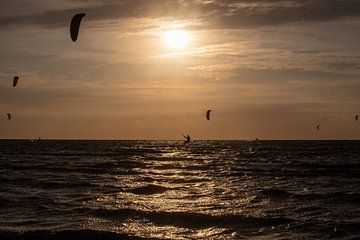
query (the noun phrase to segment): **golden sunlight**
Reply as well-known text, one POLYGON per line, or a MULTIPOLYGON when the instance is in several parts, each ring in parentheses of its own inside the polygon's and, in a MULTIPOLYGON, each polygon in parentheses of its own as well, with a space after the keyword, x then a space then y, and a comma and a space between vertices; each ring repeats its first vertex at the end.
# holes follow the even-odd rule
POLYGON ((187 31, 181 30, 169 30, 171 31, 166 31, 164 34, 164 39, 167 46, 171 48, 175 48, 178 49, 186 47, 190 40, 190 36, 187 31))

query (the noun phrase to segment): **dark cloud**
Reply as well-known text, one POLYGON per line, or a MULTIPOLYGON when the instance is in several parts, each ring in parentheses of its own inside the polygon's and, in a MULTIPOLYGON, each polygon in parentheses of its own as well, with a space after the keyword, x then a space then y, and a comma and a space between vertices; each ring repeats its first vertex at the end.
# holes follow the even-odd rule
POLYGON ((150 18, 167 17, 189 17, 194 14, 191 7, 179 1, 175 1, 167 0, 163 1, 155 0, 127 0, 123 1, 102 1, 106 3, 100 4, 96 1, 94 1, 94 5, 55 11, 46 11, 41 14, 37 14, 25 16, 2 18, 0 18, 0 27, 3 27, 11 25, 24 25, 28 24, 41 25, 48 27, 56 27, 65 26, 69 23, 69 19, 76 13, 83 12, 87 13, 86 20, 89 21, 112 20, 127 18, 141 18, 146 17, 150 18))
MULTIPOLYGON (((360 17, 360 1, 356 0, 347 0, 349 1, 334 0, 330 1, 322 0, 283 1, 273 1, 272 4, 265 4, 267 1, 257 1, 256 5, 246 4, 244 6, 228 5, 233 7, 227 10, 227 14, 222 14, 219 16, 214 15, 214 24, 224 27, 229 28, 245 27, 258 26, 273 25, 296 22, 318 22, 331 21, 343 18, 354 17, 360 17)), ((238 1, 230 1, 234 3, 238 1)))
POLYGON ((24 16, 0 18, 0 27, 12 25, 30 24, 41 25, 49 27, 67 26, 70 17, 75 13, 80 12, 87 12, 87 21, 113 20, 127 18, 166 18, 185 19, 194 18, 202 20, 208 27, 229 28, 239 28, 270 25, 283 24, 295 22, 316 22, 331 21, 339 19, 360 16, 360 1, 356 0, 300 0, 296 1, 282 0, 267 1, 263 0, 220 0, 208 1, 160 0, 124 0, 120 1, 106 0, 102 1, 90 0, 75 0, 67 2, 78 3, 85 3, 84 7, 76 7, 63 10, 47 11, 40 14, 36 14, 24 16))

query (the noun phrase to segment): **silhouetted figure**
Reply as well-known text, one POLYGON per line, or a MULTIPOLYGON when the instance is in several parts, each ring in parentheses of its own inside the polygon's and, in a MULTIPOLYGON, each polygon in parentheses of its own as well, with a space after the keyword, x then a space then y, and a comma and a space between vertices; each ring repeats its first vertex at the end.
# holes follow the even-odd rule
POLYGON ((20 77, 16 76, 13 78, 13 87, 15 87, 17 85, 19 78, 20 77))
POLYGON ((206 115, 206 119, 209 120, 210 120, 210 114, 212 110, 207 110, 206 115))
POLYGON ((317 130, 320 130, 320 125, 319 124, 316 126, 317 130))
POLYGON ((359 115, 356 115, 355 117, 355 121, 358 121, 359 115))
POLYGON ((7 113, 7 116, 8 120, 11 120, 12 117, 11 113, 7 113))
POLYGON ((183 136, 185 139, 184 143, 190 143, 191 142, 191 138, 188 134, 187 136, 183 135, 183 136))

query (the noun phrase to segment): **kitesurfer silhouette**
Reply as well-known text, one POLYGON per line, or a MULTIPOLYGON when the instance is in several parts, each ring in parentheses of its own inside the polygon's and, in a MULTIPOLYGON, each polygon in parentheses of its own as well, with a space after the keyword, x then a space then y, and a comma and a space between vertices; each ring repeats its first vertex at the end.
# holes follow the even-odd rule
POLYGON ((190 143, 191 142, 191 138, 188 134, 187 136, 183 135, 183 136, 186 140, 185 139, 184 143, 190 143))

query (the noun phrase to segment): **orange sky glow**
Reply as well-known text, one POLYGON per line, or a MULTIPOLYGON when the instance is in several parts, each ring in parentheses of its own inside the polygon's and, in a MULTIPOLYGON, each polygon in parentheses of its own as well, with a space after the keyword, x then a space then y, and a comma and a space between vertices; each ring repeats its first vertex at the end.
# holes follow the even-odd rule
POLYGON ((354 116, 360 113, 360 30, 360 5, 358 1, 326 2, 326 9, 317 1, 240 1, 178 1, 174 0, 98 1, 43 0, 23 1, 10 1, 1 1, 0 18, 0 113, 0 138, 19 138, 102 139, 181 139, 183 134, 189 134, 195 139, 360 139, 360 123, 353 120, 354 116), (86 12, 77 42, 71 42, 68 26, 72 16, 79 12, 86 12), (14 75, 21 76, 17 88, 10 87, 14 75), (204 116, 207 109, 212 109, 212 119, 208 122, 204 116), (13 117, 11 121, 6 120, 6 112, 11 112, 13 117), (316 124, 321 124, 321 131, 316 131, 316 124), (291 11, 291 16, 283 13, 291 11))

